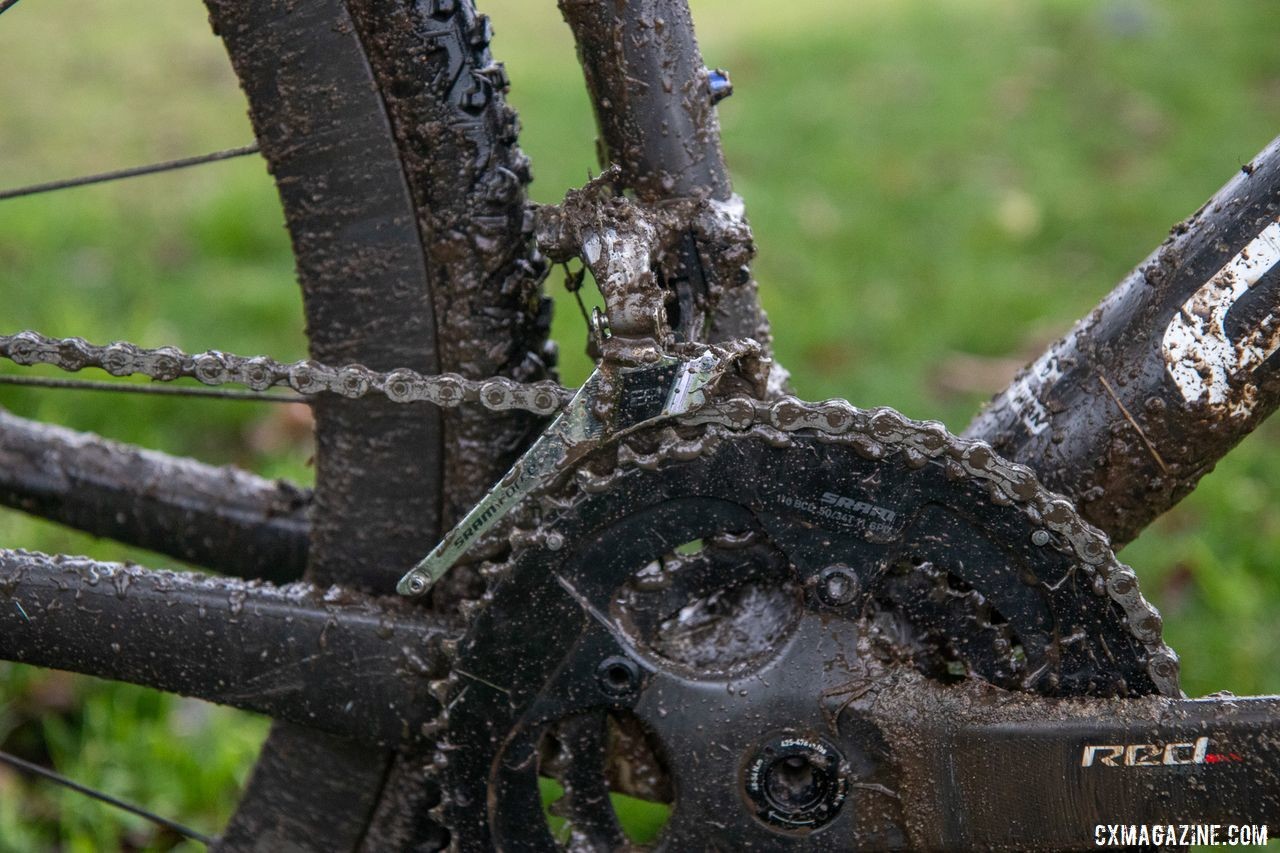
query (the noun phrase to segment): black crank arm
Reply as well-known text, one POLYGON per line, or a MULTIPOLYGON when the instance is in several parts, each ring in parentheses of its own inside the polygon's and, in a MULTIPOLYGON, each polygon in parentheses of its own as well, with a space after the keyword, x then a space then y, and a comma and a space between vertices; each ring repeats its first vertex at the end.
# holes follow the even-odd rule
MULTIPOLYGON (((1208 834, 1216 833, 1219 843, 1242 832, 1280 830, 1280 697, 1173 700, 1153 697, 1133 700, 1047 700, 984 689, 917 686, 894 700, 896 723, 884 726, 898 777, 902 811, 910 816, 912 847, 938 850, 1027 849, 1078 850, 1129 838, 1126 834, 1158 827, 1169 844, 1210 843, 1208 834), (1168 842, 1169 826, 1178 837, 1168 842), (904 727, 903 718, 918 722, 904 727)), ((860 714, 842 718, 841 724, 853 724, 860 714)))

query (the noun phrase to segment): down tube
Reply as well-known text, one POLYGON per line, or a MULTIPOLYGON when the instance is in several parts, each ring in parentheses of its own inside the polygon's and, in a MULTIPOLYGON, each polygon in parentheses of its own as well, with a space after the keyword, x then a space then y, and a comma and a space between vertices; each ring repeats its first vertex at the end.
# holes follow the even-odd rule
POLYGON ((1048 487, 1072 497, 1088 520, 1108 533, 1117 547, 1135 538, 1152 520, 1186 496, 1217 461, 1272 412, 1280 400, 1280 276, 1280 142, 1278 138, 1186 221, 1091 313, 1020 375, 969 425, 965 436, 986 440, 1002 455, 1032 467, 1048 487))

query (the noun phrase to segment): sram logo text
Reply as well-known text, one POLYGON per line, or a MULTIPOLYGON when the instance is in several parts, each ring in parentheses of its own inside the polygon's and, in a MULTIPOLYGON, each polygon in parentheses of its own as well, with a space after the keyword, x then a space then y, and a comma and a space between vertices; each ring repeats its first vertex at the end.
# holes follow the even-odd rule
POLYGON ((1080 766, 1089 767, 1097 765, 1114 767, 1129 766, 1165 766, 1203 764, 1207 763, 1209 738, 1205 736, 1190 742, 1155 744, 1085 745, 1080 766))
POLYGON ((822 496, 822 504, 844 510, 847 510, 880 520, 891 525, 896 517, 896 513, 890 509, 840 495, 830 492, 824 492, 822 496))

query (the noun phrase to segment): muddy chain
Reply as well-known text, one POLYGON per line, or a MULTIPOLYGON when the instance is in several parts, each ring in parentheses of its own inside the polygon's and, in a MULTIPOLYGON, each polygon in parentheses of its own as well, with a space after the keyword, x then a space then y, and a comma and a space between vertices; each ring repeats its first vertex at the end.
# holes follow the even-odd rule
POLYGON ((1083 519, 1069 499, 1045 489, 1031 468, 1003 459, 986 442, 955 436, 937 421, 915 421, 890 408, 860 409, 841 399, 809 403, 790 397, 769 401, 738 397, 715 401, 685 417, 684 422, 718 424, 738 431, 753 428, 780 433, 811 429, 830 440, 848 443, 863 457, 879 461, 898 451, 907 465, 921 466, 933 460, 944 465, 950 478, 980 481, 994 504, 1020 506, 1039 528, 1031 538, 1035 546, 1056 548, 1074 556, 1085 576, 1083 585, 1099 598, 1108 597, 1124 610, 1130 633, 1146 648, 1148 674, 1163 695, 1180 696, 1178 657, 1163 641, 1161 616, 1141 594, 1135 572, 1117 560, 1106 534, 1083 519))
MULTIPOLYGON (((715 424, 737 432, 761 428, 781 434, 810 429, 836 440, 850 442, 861 454, 876 460, 900 450, 907 464, 922 465, 932 459, 943 463, 952 477, 983 481, 992 502, 1022 505, 1043 524, 1043 540, 1035 544, 1070 550, 1088 573, 1088 587, 1097 595, 1110 597, 1124 609, 1132 635, 1148 648, 1148 671, 1162 693, 1178 694, 1178 657, 1163 643, 1161 617, 1140 593, 1134 571, 1116 560, 1106 536, 1080 516, 1069 500, 1042 487, 1031 468, 1001 459, 986 443, 953 436, 940 422, 916 422, 888 408, 860 409, 841 399, 810 403, 789 396, 767 401, 744 396, 717 399, 679 419, 683 424, 715 424)), ((190 377, 207 385, 240 384, 259 392, 281 385, 308 396, 326 392, 354 399, 374 392, 398 403, 425 401, 447 408, 475 402, 493 411, 522 410, 548 416, 562 408, 573 392, 549 380, 524 384, 500 376, 476 381, 455 374, 423 375, 405 368, 381 373, 357 364, 336 368, 309 361, 282 363, 265 356, 245 357, 217 351, 190 355, 170 346, 150 349, 123 342, 98 347, 79 338, 54 339, 29 330, 0 337, 0 356, 22 365, 49 364, 70 371, 96 366, 116 376, 144 375, 161 382, 190 377)))
POLYGON ((237 384, 262 392, 274 387, 287 387, 307 397, 327 392, 351 399, 377 393, 396 403, 428 402, 448 409, 467 403, 477 403, 492 411, 523 410, 546 416, 560 410, 572 393, 555 382, 520 383, 502 376, 473 381, 457 374, 423 375, 406 368, 381 373, 358 364, 336 368, 308 360, 284 363, 265 356, 246 357, 214 350, 192 355, 173 347, 145 348, 121 341, 104 346, 91 344, 78 337, 54 339, 29 330, 15 334, 0 336, 0 356, 21 365, 48 364, 73 372, 96 366, 117 377, 143 375, 160 382, 189 377, 209 386, 237 384))
MULTIPOLYGON (((457 668, 460 649, 480 612, 492 601, 497 586, 515 569, 521 548, 561 549, 565 544, 551 528, 557 511, 568 507, 574 493, 584 497, 608 491, 637 470, 651 472, 690 461, 722 439, 745 439, 782 447, 792 440, 790 433, 816 433, 821 440, 848 445, 865 458, 916 467, 941 463, 950 478, 983 484, 987 499, 997 505, 1017 505, 1032 522, 1031 544, 1071 555, 1078 562, 1075 579, 1102 604, 1107 599, 1119 605, 1130 632, 1145 650, 1147 672, 1160 695, 1180 697, 1178 656, 1163 642, 1161 617, 1141 594, 1134 570, 1116 560, 1106 535, 1083 519, 1069 500, 1042 487, 1031 468, 1001 459, 986 442, 954 436, 939 422, 913 420, 889 408, 860 409, 840 399, 809 403, 788 396, 765 401, 748 397, 723 397, 679 419, 686 426, 703 425, 707 430, 694 436, 668 423, 656 445, 625 436, 602 458, 603 465, 581 464, 571 477, 512 524, 508 536, 514 551, 501 560, 483 563, 480 570, 488 588, 481 597, 464 602, 459 610, 465 627, 452 639, 441 641, 439 649, 449 664, 448 673, 428 686, 440 705, 439 714, 422 732, 438 739, 431 775, 443 784, 452 756, 470 745, 450 741, 450 708, 464 690, 466 675, 457 668)), ((447 790, 431 815, 447 827, 446 801, 455 794, 447 790)))
MULTIPOLYGON (((932 463, 943 465, 949 477, 980 482, 992 504, 1017 505, 1034 523, 1031 544, 1069 554, 1078 562, 1080 586, 1098 599, 1114 601, 1122 611, 1130 633, 1145 649, 1147 673, 1161 695, 1180 697, 1178 656, 1163 642, 1161 616, 1141 593, 1135 571, 1117 560, 1104 533, 1083 519, 1069 500, 1042 487, 1031 468, 1002 459, 985 442, 954 436, 939 422, 913 420, 889 408, 860 409, 841 399, 810 403, 791 397, 767 400, 731 396, 717 400, 680 419, 685 426, 704 425, 724 436, 742 436, 779 446, 791 440, 788 434, 809 431, 830 442, 847 444, 868 459, 887 460, 899 453, 899 463, 914 467, 932 463)), ((670 425, 657 450, 636 449, 625 436, 612 454, 614 461, 601 473, 584 464, 574 474, 572 487, 586 495, 604 492, 635 469, 654 471, 665 465, 687 462, 706 449, 701 440, 685 440, 670 425)), ((564 543, 550 544, 557 534, 543 527, 548 519, 532 509, 524 519, 514 523, 508 537, 514 547, 561 548, 564 543)), ((511 557, 482 565, 488 589, 481 598, 463 602, 459 611, 468 626, 486 605, 498 583, 511 571, 516 560, 511 557)), ((429 732, 441 736, 448 729, 448 707, 460 688, 457 672, 431 683, 431 690, 443 709, 429 732)), ((451 663, 457 660, 459 638, 442 643, 441 651, 451 663)), ((562 506, 565 496, 558 494, 546 501, 545 508, 562 506)))

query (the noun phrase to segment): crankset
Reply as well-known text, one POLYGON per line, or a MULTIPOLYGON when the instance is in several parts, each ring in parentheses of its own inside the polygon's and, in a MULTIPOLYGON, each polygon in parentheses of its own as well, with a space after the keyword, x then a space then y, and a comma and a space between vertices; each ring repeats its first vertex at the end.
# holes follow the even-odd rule
MULTIPOLYGON (((1138 593, 1132 571, 1069 535, 1078 520, 1067 503, 990 460, 989 449, 885 410, 858 413, 846 430, 655 426, 597 451, 527 507, 517 547, 457 649, 449 677, 438 684, 443 819, 460 850, 610 850, 634 847, 610 804, 612 792, 668 803, 672 812, 655 846, 658 850, 1069 849, 1090 843, 1082 811, 1101 821, 1175 814, 1194 818, 1209 803, 1226 801, 1280 753, 1261 727, 1274 699, 1224 709, 1178 700, 1176 659, 1160 639, 1158 618, 1138 593), (550 778, 565 789, 548 822, 539 793, 550 778)), ((1280 789, 1250 794, 1274 815, 1280 789)))
MULTIPOLYGON (((1277 700, 1200 704, 1179 700, 1177 656, 1162 641, 1160 617, 1140 594, 1134 572, 1116 561, 1106 536, 1083 520, 1069 501, 1044 489, 1029 469, 1003 460, 988 446, 886 409, 862 410, 840 400, 810 404, 781 394, 763 347, 750 340, 712 346, 689 338, 717 294, 692 302, 656 274, 699 212, 697 203, 647 208, 609 190, 607 175, 542 214, 539 242, 553 259, 581 256, 601 287, 608 315, 596 319, 598 369, 504 479, 400 582, 401 593, 421 596, 485 534, 507 519, 511 548, 506 558, 483 569, 488 591, 465 610, 472 620, 460 642, 446 644, 450 675, 436 684, 440 818, 460 850, 609 850, 636 847, 610 803, 616 793, 666 804, 670 815, 655 844, 660 850, 1071 849, 1092 844, 1089 819, 1138 821, 1215 814, 1280 754, 1265 725, 1277 700), (542 803, 549 784, 563 789, 547 817, 542 803)), ((1250 800, 1263 815, 1280 812, 1280 784, 1250 800)))

